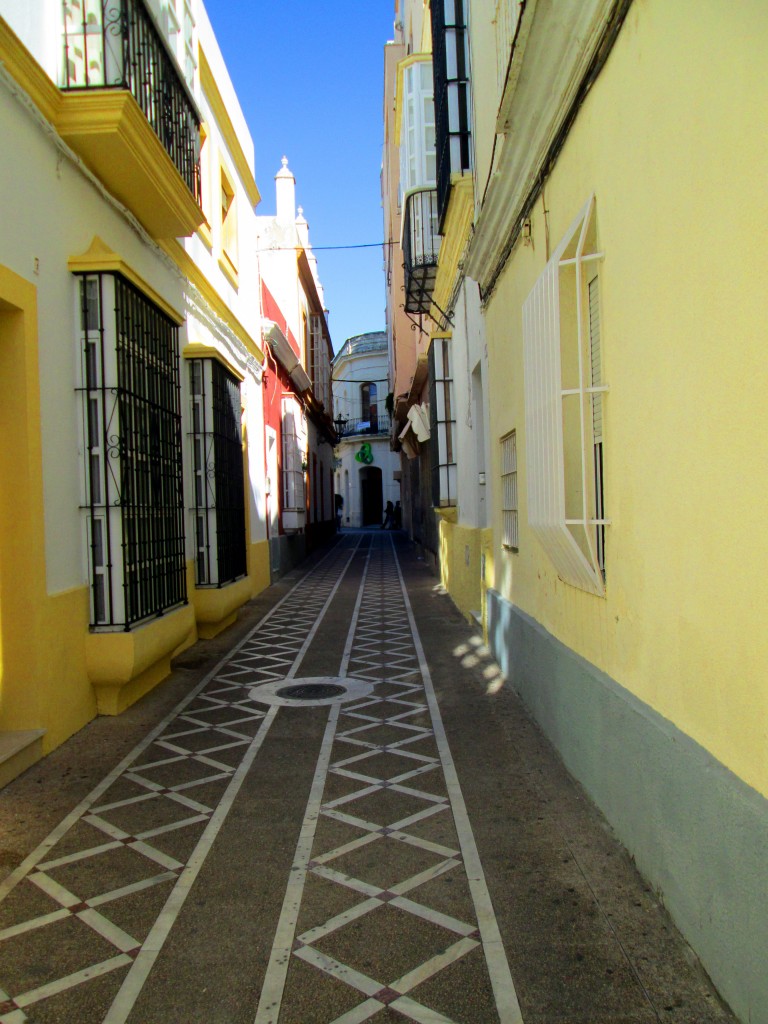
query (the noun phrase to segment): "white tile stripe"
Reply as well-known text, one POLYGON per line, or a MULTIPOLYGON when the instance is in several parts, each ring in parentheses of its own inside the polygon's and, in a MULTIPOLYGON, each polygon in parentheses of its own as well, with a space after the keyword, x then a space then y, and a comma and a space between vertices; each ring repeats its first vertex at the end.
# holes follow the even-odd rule
POLYGON ((472 897, 475 906, 480 934, 499 1016, 500 1024, 523 1024, 523 1019, 481 864, 455 767, 450 751, 434 691, 429 668, 418 631, 394 544, 390 538, 396 568, 406 612, 410 624, 434 729, 435 740, 441 757, 455 823, 472 897))
POLYGON ((309 799, 289 878, 267 970, 265 976, 254 1024, 277 1024, 293 945, 298 917, 316 830, 320 815, 320 809, 340 708, 338 704, 332 706, 318 759, 309 799))

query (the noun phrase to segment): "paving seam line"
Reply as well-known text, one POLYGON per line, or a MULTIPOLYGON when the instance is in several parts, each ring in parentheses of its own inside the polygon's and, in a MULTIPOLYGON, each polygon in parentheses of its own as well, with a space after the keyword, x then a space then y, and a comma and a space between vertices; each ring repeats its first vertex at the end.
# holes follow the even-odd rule
MULTIPOLYGON (((302 899, 324 791, 340 712, 340 705, 332 705, 317 761, 309 799, 305 812, 286 891, 255 1018, 255 1024, 277 1024, 280 1012, 302 899)), ((370 564, 372 546, 369 546, 343 653, 339 674, 342 679, 347 671, 370 564)))

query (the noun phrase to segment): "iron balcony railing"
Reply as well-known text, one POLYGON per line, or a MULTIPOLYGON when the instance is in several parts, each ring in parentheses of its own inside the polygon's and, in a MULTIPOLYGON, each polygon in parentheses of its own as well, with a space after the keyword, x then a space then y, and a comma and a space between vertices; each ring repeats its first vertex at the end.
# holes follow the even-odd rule
POLYGON ((197 111, 175 61, 142 0, 64 0, 65 89, 74 90, 119 88, 131 92, 198 203, 201 199, 199 160, 200 138, 200 121, 197 111))
POLYGON ((437 191, 434 187, 409 192, 405 197, 402 243, 405 274, 405 311, 409 313, 429 313, 436 279, 438 259, 441 239, 438 233, 438 216, 437 191))
POLYGON ((372 412, 366 419, 361 416, 347 418, 342 417, 334 421, 338 426, 340 423, 339 438, 344 438, 362 435, 390 435, 391 421, 389 415, 383 412, 372 412))

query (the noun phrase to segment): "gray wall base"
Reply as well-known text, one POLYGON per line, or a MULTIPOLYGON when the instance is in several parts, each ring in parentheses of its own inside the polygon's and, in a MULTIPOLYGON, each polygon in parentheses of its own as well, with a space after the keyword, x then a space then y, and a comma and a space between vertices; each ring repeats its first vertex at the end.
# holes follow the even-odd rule
POLYGON ((269 541, 271 583, 276 581, 304 560, 307 554, 307 543, 306 534, 302 533, 286 534, 271 537, 269 541))
POLYGON ((609 821, 647 879, 657 890, 684 936, 695 950, 720 993, 742 1020, 751 1024, 768 1024, 768 801, 667 720, 555 638, 537 622, 493 591, 488 592, 489 645, 503 672, 559 752, 570 772, 577 778, 609 821))

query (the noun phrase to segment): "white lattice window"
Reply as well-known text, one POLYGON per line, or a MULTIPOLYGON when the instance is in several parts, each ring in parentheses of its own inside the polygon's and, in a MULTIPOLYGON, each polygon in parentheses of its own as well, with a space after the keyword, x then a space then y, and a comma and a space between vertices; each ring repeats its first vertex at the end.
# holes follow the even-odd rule
POLYGON ((282 471, 283 493, 283 510, 305 510, 305 491, 304 487, 307 458, 307 433, 303 412, 298 402, 292 398, 284 398, 282 405, 282 471))
POLYGON ((315 396, 322 402, 327 412, 331 413, 330 378, 330 362, 324 330, 324 317, 320 314, 310 314, 311 370, 310 375, 315 396))
POLYGON ((603 394, 607 389, 601 381, 598 270, 603 254, 596 250, 595 201, 592 196, 573 221, 523 305, 528 516, 530 525, 564 581, 601 596, 604 592, 604 545, 606 520, 603 505, 603 394))
POLYGON ((401 194, 415 188, 436 185, 436 160, 435 143, 436 137, 432 66, 431 59, 416 61, 403 70, 403 82, 404 96, 400 154, 401 160, 401 194))
POLYGON ((502 506, 502 545, 507 548, 518 550, 518 500, 516 431, 514 430, 501 438, 501 484, 502 506))

